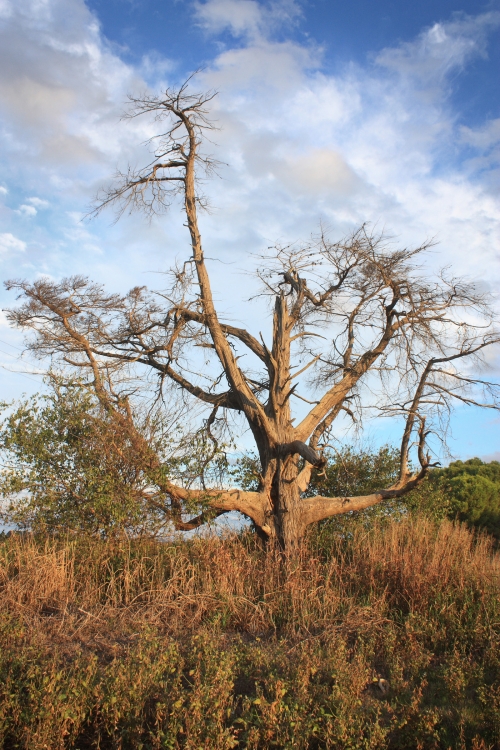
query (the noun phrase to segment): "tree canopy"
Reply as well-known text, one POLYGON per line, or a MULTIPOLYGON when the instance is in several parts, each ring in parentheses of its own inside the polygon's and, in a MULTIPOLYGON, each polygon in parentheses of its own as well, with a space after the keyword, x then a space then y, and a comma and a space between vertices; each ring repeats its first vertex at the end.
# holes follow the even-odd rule
POLYGON ((422 256, 432 243, 401 249, 363 226, 338 242, 322 233, 308 242, 269 247, 259 260, 257 273, 262 294, 270 303, 270 332, 262 334, 224 320, 216 309, 207 259, 202 246, 198 213, 204 205, 198 176, 212 172, 216 162, 204 152, 211 124, 209 108, 214 93, 192 94, 187 83, 179 89, 132 99, 128 117, 150 116, 159 123, 159 135, 149 142, 154 155, 144 168, 123 173, 99 198, 96 212, 112 204, 120 211, 140 209, 150 216, 166 211, 180 196, 191 241, 191 254, 171 269, 169 287, 153 294, 139 285, 125 295, 114 294, 80 276, 60 281, 9 281, 7 287, 17 291, 22 303, 8 314, 13 324, 34 333, 28 344, 33 353, 76 372, 90 384, 103 410, 119 421, 156 468, 163 463, 141 430, 135 412, 138 390, 155 391, 157 404, 180 396, 198 412, 208 439, 216 446, 227 436, 249 429, 259 454, 258 484, 254 490, 203 485, 187 487, 169 477, 162 480, 154 503, 178 529, 191 529, 207 521, 206 512, 186 518, 189 507, 205 502, 217 515, 237 510, 252 520, 261 537, 277 541, 282 548, 295 548, 309 525, 331 516, 357 510, 406 495, 423 481, 434 463, 427 442, 431 431, 443 439, 445 422, 456 401, 498 409, 498 385, 478 376, 486 348, 500 341, 490 295, 477 285, 444 272, 434 278, 424 272, 422 256), (344 415, 357 422, 375 415, 399 419, 402 433, 398 474, 388 485, 368 494, 333 496, 308 493, 313 470, 325 466, 324 452, 339 421, 344 415))
POLYGON ((431 490, 435 493, 439 492, 446 498, 447 512, 448 517, 458 519, 478 528, 482 528, 500 539, 500 462, 494 461, 487 463, 478 458, 473 458, 468 460, 452 462, 448 467, 433 470, 430 479, 431 490))

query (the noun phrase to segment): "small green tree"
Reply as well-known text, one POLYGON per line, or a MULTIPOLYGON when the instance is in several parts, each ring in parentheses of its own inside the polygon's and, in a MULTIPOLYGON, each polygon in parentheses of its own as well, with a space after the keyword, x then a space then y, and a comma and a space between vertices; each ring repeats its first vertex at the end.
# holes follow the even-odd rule
MULTIPOLYGON (((308 492, 319 495, 329 495, 334 492, 336 496, 348 498, 354 495, 363 495, 373 493, 385 486, 389 486, 397 480, 400 464, 400 452, 397 448, 387 445, 377 450, 366 448, 357 448, 348 445, 335 452, 331 451, 326 452, 327 462, 323 470, 314 470, 308 492)), ((398 518, 407 513, 406 504, 408 496, 390 499, 384 503, 356 512, 350 512, 327 519, 318 527, 318 543, 325 541, 325 537, 333 533, 350 534, 354 525, 371 526, 375 520, 398 518)))
POLYGON ((315 494, 329 494, 333 493, 337 496, 348 496, 373 492, 395 481, 398 475, 400 459, 400 453, 397 448, 387 445, 375 451, 364 448, 356 450, 354 446, 345 446, 338 452, 326 451, 327 462, 323 470, 315 470, 312 475, 308 493, 315 494))
POLYGON ((3 456, 3 468, 0 478, 0 492, 4 499, 3 520, 20 528, 39 532, 67 530, 105 535, 149 533, 158 534, 170 526, 170 518, 161 504, 156 501, 160 486, 172 476, 188 486, 205 471, 210 461, 224 462, 223 454, 214 455, 200 437, 192 436, 184 445, 180 432, 171 435, 159 415, 147 414, 131 428, 130 423, 115 411, 107 411, 91 391, 78 382, 64 383, 53 380, 48 394, 35 396, 21 403, 5 418, 0 431, 0 446, 3 456))
POLYGON ((447 516, 467 523, 472 526, 484 529, 500 540, 500 462, 494 461, 487 463, 478 458, 473 458, 466 461, 455 461, 445 468, 441 469, 434 469, 430 474, 429 483, 429 489, 435 499, 435 504, 440 496, 445 498, 447 516))

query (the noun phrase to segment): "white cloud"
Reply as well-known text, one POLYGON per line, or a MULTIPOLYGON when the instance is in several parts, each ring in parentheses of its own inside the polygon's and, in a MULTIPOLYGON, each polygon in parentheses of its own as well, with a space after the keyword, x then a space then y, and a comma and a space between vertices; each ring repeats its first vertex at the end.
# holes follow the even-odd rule
POLYGON ((482 159, 496 138, 496 124, 473 132, 458 129, 456 113, 450 108, 451 75, 486 50, 486 33, 500 22, 500 14, 490 13, 471 18, 462 15, 423 32, 416 40, 382 52, 369 67, 351 65, 335 76, 320 72, 321 56, 315 48, 254 38, 241 47, 223 51, 202 78, 206 86, 220 90, 216 113, 221 132, 215 136, 220 146, 217 156, 230 165, 223 173, 224 180, 211 188, 212 202, 219 209, 215 218, 204 221, 220 252, 233 253, 233 247, 259 249, 276 238, 292 240, 309 235, 323 219, 336 237, 366 220, 386 229, 403 244, 417 244, 434 235, 440 244, 428 261, 434 266, 452 263, 457 273, 500 275, 499 206, 491 189, 493 159, 474 164, 455 158, 466 138, 474 139, 482 159))
POLYGON ((500 25, 500 12, 492 11, 473 17, 456 13, 454 19, 446 23, 437 23, 424 31, 413 41, 404 43, 396 47, 383 50, 375 59, 378 64, 400 75, 417 80, 431 90, 442 83, 443 78, 456 68, 461 68, 471 59, 478 56, 486 56, 487 37, 489 32, 500 25))
POLYGON ((265 4, 256 0, 207 0, 203 2, 198 1, 194 4, 197 22, 210 33, 217 34, 227 30, 235 37, 266 38, 278 28, 282 28, 294 23, 302 13, 300 6, 293 0, 277 0, 265 4))
MULTIPOLYGON (((131 268, 125 262, 119 274, 110 272, 115 262, 110 257, 114 251, 118 257, 129 240, 115 240, 126 230, 121 224, 118 230, 109 230, 110 215, 98 223, 100 232, 108 238, 107 244, 110 249, 106 263, 88 268, 89 252, 96 258, 104 239, 75 237, 68 213, 76 211, 81 215, 89 205, 100 183, 112 174, 118 162, 125 169, 128 161, 136 162, 140 145, 151 133, 151 124, 135 121, 125 126, 118 125, 128 92, 144 91, 147 87, 139 70, 123 62, 109 47, 101 35, 95 18, 82 0, 17 0, 8 19, 0 24, 0 126, 2 133, 2 177, 9 186, 10 195, 18 197, 17 212, 2 207, 2 230, 26 239, 26 250, 21 269, 13 259, 9 270, 9 259, 3 259, 5 275, 33 274, 35 270, 50 273, 57 277, 73 273, 87 273, 101 279, 110 278, 126 287, 131 286, 131 268), (50 206, 54 211, 43 221, 32 221, 28 226, 25 219, 50 206), (30 197, 24 198, 27 185, 30 197)), ((150 80, 169 74, 163 60, 156 58, 149 62, 148 75, 150 80)), ((11 303, 13 296, 1 291, 5 305, 11 303)))
POLYGON ((215 35, 228 28, 235 35, 240 35, 244 33, 254 34, 258 31, 262 21, 262 11, 257 0, 209 0, 203 3, 199 2, 195 4, 198 22, 215 35))
POLYGON ((44 209, 49 208, 50 204, 47 200, 41 199, 37 197, 31 197, 26 200, 26 202, 32 206, 33 206, 38 209, 44 209))
POLYGON ((10 233, 0 233, 0 255, 5 255, 18 252, 24 252, 26 249, 26 243, 16 237, 10 233))
POLYGON ((0 0, 0 18, 8 19, 13 13, 12 3, 8 0, 0 0))
POLYGON ((464 165, 471 174, 481 174, 484 183, 489 185, 493 192, 497 192, 500 178, 500 118, 489 120, 478 128, 461 127, 459 141, 470 148, 473 153, 466 161, 464 165))
POLYGON ((5 187, 1 186, 0 187, 0 195, 7 195, 8 191, 5 187))
POLYGON ((143 56, 138 72, 147 81, 152 80, 156 82, 162 79, 173 71, 176 67, 175 62, 161 55, 155 51, 143 56))
POLYGON ((483 126, 476 129, 463 126, 460 129, 461 138, 464 143, 475 148, 483 149, 487 149, 500 145, 500 118, 490 120, 483 126))
POLYGON ((18 0, 0 34, 0 109, 11 152, 15 153, 18 163, 32 164, 33 157, 37 159, 37 167, 42 175, 45 170, 71 172, 80 166, 103 164, 109 156, 116 156, 122 145, 116 137, 116 123, 128 90, 134 90, 140 83, 139 76, 108 49, 101 36, 95 19, 81 0, 18 0))
POLYGON ((290 156, 279 161, 273 172, 287 185, 288 189, 302 194, 307 193, 314 196, 335 196, 340 194, 345 195, 354 192, 360 183, 360 179, 344 159, 341 154, 333 150, 325 148, 317 148, 299 156, 290 156))
POLYGON ((76 246, 86 254, 99 255, 103 255, 103 251, 99 244, 99 239, 96 235, 91 233, 82 222, 82 215, 77 212, 68 212, 68 217, 70 224, 64 231, 65 238, 71 246, 76 246))
MULTIPOLYGON (((415 40, 381 52, 367 67, 351 65, 336 74, 323 73, 321 51, 312 44, 273 40, 273 32, 295 21, 301 11, 297 2, 258 2, 254 0, 199 0, 194 17, 209 33, 231 32, 239 41, 226 47, 192 85, 220 90, 213 113, 221 128, 209 149, 224 163, 222 178, 205 186, 216 212, 201 219, 207 253, 235 263, 214 268, 216 286, 223 290, 226 307, 236 309, 242 281, 226 282, 233 270, 249 264, 248 256, 278 239, 291 240, 307 237, 323 219, 335 238, 368 219, 408 244, 415 244, 432 235, 442 243, 430 262, 453 262, 457 270, 477 274, 497 267, 499 210, 492 191, 497 124, 485 124, 475 129, 459 129, 448 98, 450 73, 456 74, 476 56, 484 54, 487 32, 498 23, 498 13, 456 17, 423 32, 415 40), (466 163, 449 157, 464 146, 475 151, 466 163)), ((115 165, 140 164, 145 155, 139 144, 154 131, 154 124, 139 120, 118 123, 127 92, 145 90, 144 78, 172 83, 171 61, 150 55, 136 68, 126 64, 108 47, 83 0, 17 0, 0 39, 0 113, 8 147, 4 179, 15 195, 11 177, 29 185, 32 196, 22 203, 24 213, 52 206, 50 234, 39 221, 21 225, 31 267, 55 275, 84 272, 116 287, 136 284, 145 271, 162 270, 170 264, 182 240, 182 223, 173 209, 172 215, 148 228, 140 217, 126 218, 111 230, 109 213, 89 231, 71 217, 81 216, 100 182, 113 173, 115 165)))
POLYGON ((33 217, 37 215, 37 209, 33 206, 31 205, 21 204, 16 212, 21 214, 25 216, 26 217, 33 217))

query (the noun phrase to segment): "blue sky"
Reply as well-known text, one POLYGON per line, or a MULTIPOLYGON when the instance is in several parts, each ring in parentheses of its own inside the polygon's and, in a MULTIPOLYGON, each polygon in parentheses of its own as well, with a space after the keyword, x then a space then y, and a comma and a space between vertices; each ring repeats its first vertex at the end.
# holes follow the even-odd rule
MULTIPOLYGON (((322 221, 337 238, 365 221, 384 228, 402 244, 418 244, 432 236, 440 243, 427 261, 430 272, 445 264, 494 288, 500 283, 500 210, 498 199, 500 148, 500 4, 468 1, 396 2, 309 0, 79 0, 0 0, 0 131, 2 135, 0 189, 0 258, 3 278, 86 274, 118 291, 140 283, 158 287, 160 274, 186 249, 187 240, 178 211, 150 225, 137 216, 112 225, 109 215, 89 224, 80 220, 97 188, 117 167, 143 160, 140 144, 151 132, 147 123, 119 123, 127 93, 178 83, 195 68, 204 67, 197 80, 200 88, 216 88, 220 93, 213 109, 221 127, 213 147, 215 155, 227 165, 206 189, 215 211, 201 220, 207 254, 222 262, 212 264, 216 292, 224 313, 243 322, 260 318, 246 303, 251 255, 274 242, 307 238, 322 221)), ((500 451, 499 422, 495 415, 460 408, 454 420, 451 447, 455 456, 492 456, 500 451)), ((23 338, 0 320, 0 378, 4 400, 39 389, 41 364, 18 359, 23 338)), ((499 376, 498 354, 490 354, 491 374, 499 376)), ((389 428, 372 436, 379 441, 392 437, 389 428)), ((2 291, 2 308, 15 302, 2 291)))
MULTIPOLYGON (((337 0, 306 0, 305 2, 283 4, 289 11, 289 22, 272 30, 273 39, 280 40, 292 39, 300 44, 316 44, 323 49, 322 69, 329 72, 338 71, 351 62, 367 65, 380 50, 411 41, 424 29, 439 23, 446 23, 461 14, 473 16, 499 9, 498 3, 452 0, 429 0, 418 2, 370 2, 366 0, 352 0, 348 3, 337 0)), ((193 14, 193 4, 184 0, 141 0, 89 0, 88 5, 99 19, 103 34, 120 47, 119 54, 136 65, 143 56, 155 52, 172 60, 186 72, 211 62, 224 44, 230 48, 236 41, 229 28, 220 29, 216 35, 206 34, 207 30, 193 14)), ((500 46, 497 32, 492 32, 486 55, 478 55, 452 82, 449 94, 462 123, 474 124, 500 115, 500 87, 498 72, 500 68, 500 46)))

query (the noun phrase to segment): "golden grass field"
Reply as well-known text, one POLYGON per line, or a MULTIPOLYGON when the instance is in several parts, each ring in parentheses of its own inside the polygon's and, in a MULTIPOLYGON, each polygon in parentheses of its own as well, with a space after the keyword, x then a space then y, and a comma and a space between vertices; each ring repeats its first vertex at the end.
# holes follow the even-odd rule
POLYGON ((364 530, 353 526, 352 539, 331 538, 320 545, 312 536, 299 557, 287 562, 258 548, 250 533, 167 543, 149 540, 43 539, 14 535, 0 542, 0 747, 32 750, 74 748, 129 749, 322 748, 454 748, 482 750, 500 747, 500 559, 485 536, 475 536, 464 527, 447 522, 438 525, 419 517, 364 530))

